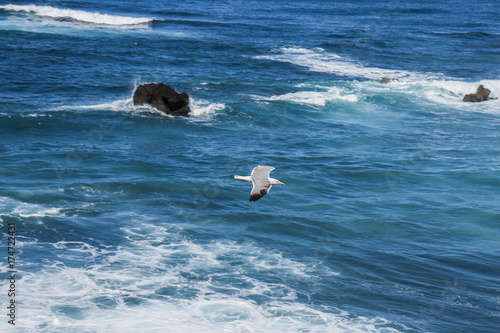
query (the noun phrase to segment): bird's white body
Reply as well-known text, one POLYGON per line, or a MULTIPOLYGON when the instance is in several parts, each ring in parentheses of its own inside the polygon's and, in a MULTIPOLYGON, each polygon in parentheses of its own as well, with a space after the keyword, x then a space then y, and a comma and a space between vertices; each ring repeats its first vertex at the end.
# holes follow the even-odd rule
POLYGON ((239 176, 235 175, 234 178, 243 181, 252 182, 253 186, 250 197, 251 202, 255 201, 267 194, 273 185, 283 185, 285 184, 276 179, 269 177, 270 172, 276 168, 269 166, 261 166, 259 165, 253 169, 251 176, 239 176))
POLYGON ((252 182, 251 176, 241 176, 235 175, 234 178, 238 180, 250 182, 252 182))

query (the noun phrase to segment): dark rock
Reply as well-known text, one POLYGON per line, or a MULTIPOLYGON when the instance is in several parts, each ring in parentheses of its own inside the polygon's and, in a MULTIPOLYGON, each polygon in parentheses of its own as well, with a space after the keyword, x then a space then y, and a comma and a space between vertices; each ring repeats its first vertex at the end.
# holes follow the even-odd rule
POLYGON ((172 88, 162 83, 152 83, 148 84, 144 84, 137 87, 133 96, 133 105, 141 105, 148 104, 161 111, 167 114, 187 116, 190 111, 189 104, 189 98, 188 94, 184 92, 180 94, 178 93, 172 88))
POLYGON ((480 102, 485 101, 489 99, 489 94, 492 92, 488 89, 486 87, 485 89, 483 85, 479 85, 476 92, 477 93, 467 94, 464 96, 463 101, 468 102, 480 102))
POLYGON ((380 83, 385 84, 387 84, 391 82, 398 81, 400 81, 396 78, 385 78, 385 77, 381 79, 380 83))

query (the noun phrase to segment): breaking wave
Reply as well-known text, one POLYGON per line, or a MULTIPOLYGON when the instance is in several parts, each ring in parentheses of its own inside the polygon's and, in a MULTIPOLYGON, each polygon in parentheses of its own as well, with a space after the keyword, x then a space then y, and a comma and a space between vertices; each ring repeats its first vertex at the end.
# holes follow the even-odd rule
POLYGON ((299 90, 278 95, 267 96, 259 95, 251 95, 252 99, 259 101, 270 102, 278 101, 306 105, 313 107, 325 107, 329 103, 369 103, 382 97, 389 103, 394 103, 398 99, 404 99, 416 104, 425 103, 430 106, 445 106, 458 110, 484 112, 498 114, 500 109, 500 80, 484 80, 476 82, 469 82, 454 80, 422 80, 407 82, 394 82, 390 84, 381 84, 377 81, 351 82, 337 81, 339 82, 299 84, 293 88, 299 90), (478 85, 483 85, 491 91, 490 96, 493 99, 485 103, 464 103, 462 100, 465 94, 472 93, 477 89, 478 85))
POLYGON ((133 17, 115 15, 96 13, 98 12, 89 12, 80 10, 62 9, 49 6, 27 5, 15 5, 9 4, 7 5, 0 6, 0 9, 8 11, 35 13, 36 15, 41 16, 55 18, 67 18, 83 22, 107 25, 132 25, 149 23, 154 20, 153 18, 133 17))
POLYGON ((0 209, 1 215, 6 215, 17 216, 23 218, 39 217, 52 216, 61 216, 61 208, 53 207, 48 207, 33 203, 28 203, 20 201, 7 197, 2 196, 0 199, 0 209))
POLYGON ((300 90, 279 95, 269 96, 252 96, 253 100, 266 101, 284 101, 321 107, 325 106, 327 102, 340 101, 353 103, 372 99, 375 96, 402 96, 406 96, 413 101, 422 100, 435 104, 451 106, 455 108, 464 109, 474 108, 479 110, 490 109, 489 106, 494 105, 496 109, 500 102, 500 80, 483 80, 479 82, 468 82, 446 77, 436 73, 421 73, 404 70, 385 69, 367 66, 336 54, 328 52, 321 48, 308 49, 292 46, 276 49, 272 54, 257 56, 253 58, 289 63, 307 68, 311 71, 327 73, 345 77, 366 79, 370 81, 342 81, 307 83, 295 86, 300 90), (465 94, 473 93, 480 84, 491 90, 490 97, 494 99, 486 104, 479 106, 468 103, 463 103, 462 99, 465 94), (384 77, 397 79, 388 84, 380 84, 380 79, 384 77))
MULTIPOLYGON (((122 112, 139 113, 145 112, 157 114, 163 116, 168 116, 164 112, 160 111, 149 105, 138 106, 134 105, 131 98, 127 99, 119 100, 113 102, 79 107, 81 108, 89 110, 122 112)), ((213 114, 223 109, 227 106, 223 103, 214 103, 204 100, 190 97, 190 101, 189 105, 191 110, 189 114, 191 116, 198 117, 213 114)))
MULTIPOLYGON (((225 241, 197 244, 182 238, 177 227, 165 227, 141 222, 148 216, 134 215, 135 226, 120 229, 126 241, 119 247, 101 246, 80 241, 61 241, 51 244, 29 243, 22 248, 26 251, 49 250, 62 261, 75 262, 74 266, 60 263, 48 264, 35 273, 23 272, 24 285, 26 289, 24 310, 31 314, 21 323, 26 330, 35 331, 42 327, 47 331, 55 332, 88 330, 95 331, 126 331, 131 328, 141 331, 156 332, 165 331, 165 327, 172 327, 171 332, 193 332, 197 331, 212 332, 385 332, 397 333, 401 331, 402 325, 380 317, 370 318, 358 316, 336 308, 315 308, 300 302, 297 290, 280 281, 267 281, 260 276, 260 272, 273 272, 291 276, 304 283, 312 281, 319 268, 314 264, 304 264, 287 258, 277 251, 268 251, 253 244, 241 244, 225 241), (77 264, 83 260, 89 264, 85 268, 77 264)), ((330 272, 336 277, 340 273, 330 272)))
POLYGON ((206 115, 213 114, 226 108, 226 105, 223 103, 212 103, 206 100, 190 98, 190 108, 191 110, 190 115, 195 116, 201 116, 206 115))
POLYGON ((281 95, 277 95, 269 97, 257 96, 253 96, 253 99, 263 101, 284 101, 302 104, 307 104, 315 106, 325 106, 327 102, 334 101, 357 102, 358 98, 355 93, 349 92, 345 89, 336 87, 326 87, 318 86, 312 91, 301 91, 288 93, 281 95))
POLYGON ((341 76, 348 76, 368 79, 379 80, 383 77, 397 78, 400 80, 410 80, 437 79, 439 76, 428 74, 423 74, 402 70, 393 70, 366 66, 354 61, 326 51, 320 48, 309 49, 291 46, 281 48, 274 54, 257 56, 253 59, 263 59, 289 63, 305 67, 312 71, 329 73, 341 76))

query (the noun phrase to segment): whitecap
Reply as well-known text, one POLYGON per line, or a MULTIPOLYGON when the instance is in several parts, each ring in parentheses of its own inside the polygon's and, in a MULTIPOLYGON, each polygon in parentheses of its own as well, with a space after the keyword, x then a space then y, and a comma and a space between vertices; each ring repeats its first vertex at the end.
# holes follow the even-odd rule
MULTIPOLYGON (((122 228, 126 241, 113 248, 96 247, 80 241, 61 241, 53 245, 60 259, 44 262, 44 267, 33 272, 23 271, 23 312, 25 316, 21 326, 28 331, 35 331, 41 327, 48 331, 58 332, 63 330, 122 331, 164 331, 166 326, 177 332, 203 331, 208 333, 213 332, 395 332, 403 330, 402 325, 379 317, 367 318, 333 308, 316 308, 300 302, 295 289, 278 280, 261 279, 255 272, 274 271, 274 275, 292 275, 304 283, 314 283, 316 269, 309 263, 301 263, 286 257, 277 251, 269 251, 250 243, 244 244, 228 241, 222 241, 200 244, 184 239, 176 228, 159 226, 158 222, 141 224, 145 216, 133 215, 134 226, 122 228), (89 263, 84 268, 79 265, 73 267, 60 261, 66 257, 89 263)), ((8 281, 1 281, 0 286, 4 286, 8 281)))
MULTIPOLYGON (((125 112, 137 111, 140 108, 134 105, 133 106, 132 98, 126 98, 128 99, 123 99, 110 102, 107 102, 99 104, 89 105, 84 105, 78 106, 76 107, 88 110, 101 111, 125 112)), ((61 110, 67 109, 67 107, 60 107, 61 110)))
POLYGON ((385 69, 381 68, 366 66, 353 60, 328 52, 321 48, 308 49, 292 46, 279 48, 276 53, 268 55, 255 56, 254 59, 264 59, 295 64, 296 65, 305 67, 312 71, 329 73, 341 76, 345 76, 369 79, 378 80, 384 77, 398 78, 400 80, 413 80, 427 78, 439 78, 434 74, 423 74, 402 70, 385 69))
POLYGON ((283 101, 319 107, 327 106, 327 102, 334 103, 340 102, 355 103, 359 102, 365 104, 365 109, 372 99, 378 96, 383 96, 390 103, 394 103, 402 97, 408 102, 416 105, 437 106, 444 106, 457 110, 494 114, 500 114, 500 80, 484 80, 476 82, 470 82, 450 79, 432 80, 396 81, 386 84, 381 84, 377 81, 367 81, 335 82, 336 86, 331 86, 332 83, 311 83, 296 85, 295 88, 301 89, 300 91, 267 97, 267 96, 252 95, 252 99, 260 101, 283 101), (482 85, 490 90, 490 100, 480 103, 470 103, 462 101, 464 95, 475 92, 479 85, 482 85))
POLYGON ((25 218, 35 217, 56 216, 61 216, 61 208, 55 207, 48 207, 36 204, 23 202, 7 197, 0 197, 0 210, 2 214, 9 215, 13 215, 25 218))
POLYGON ((14 11, 18 12, 22 11, 37 14, 35 15, 54 18, 68 18, 82 22, 106 25, 130 25, 143 24, 151 22, 155 19, 151 18, 122 16, 116 15, 104 14, 79 10, 63 9, 49 6, 29 5, 15 5, 10 4, 1 6, 0 8, 9 11, 14 11))
POLYGON ((189 115, 196 116, 201 116, 213 114, 226 108, 226 105, 223 103, 214 103, 201 99, 196 99, 191 97, 189 105, 191 110, 189 115))
POLYGON ((302 91, 290 93, 268 97, 258 96, 253 96, 254 100, 271 101, 285 101, 297 103, 302 104, 308 104, 316 106, 325 106, 327 102, 339 100, 349 102, 357 102, 358 98, 355 94, 344 89, 336 87, 316 87, 322 90, 310 91, 302 91))
POLYGON ((366 66, 360 63, 327 51, 321 48, 308 49, 294 46, 287 46, 274 51, 273 54, 257 56, 255 58, 289 63, 307 68, 312 71, 321 72, 350 77, 368 79, 372 81, 353 81, 344 87, 332 87, 322 84, 306 84, 298 85, 297 88, 307 88, 301 91, 268 97, 258 96, 253 96, 255 100, 276 101, 285 101, 316 106, 325 106, 328 101, 342 100, 349 102, 357 102, 371 96, 390 93, 402 96, 406 95, 410 101, 417 103, 425 103, 443 105, 461 110, 498 114, 500 109, 500 80, 483 80, 479 82, 468 82, 434 73, 420 73, 403 70, 395 70, 366 66), (480 84, 491 90, 491 100, 484 103, 467 103, 462 101, 465 94, 474 93, 480 84), (384 77, 397 79, 388 84, 380 84, 379 80, 384 77))
MULTIPOLYGON (((425 95, 430 99, 440 103, 447 103, 451 101, 457 101, 461 103, 465 94, 475 93, 478 86, 482 85, 490 90, 491 92, 489 97, 497 100, 500 96, 500 80, 485 80, 477 82, 469 82, 454 80, 436 80, 430 82, 430 86, 435 88, 425 95)), ((473 105, 470 103, 465 103, 465 105, 473 105)))
POLYGON ((366 88, 375 93, 379 93, 383 90, 389 90, 393 93, 404 94, 408 95, 415 103, 419 103, 423 101, 431 105, 443 105, 454 109, 468 111, 473 111, 485 113, 500 114, 500 80, 484 80, 477 82, 471 82, 449 79, 447 80, 426 80, 410 82, 394 82, 390 84, 377 87, 375 84, 366 84, 366 88), (467 94, 474 93, 480 84, 491 91, 489 97, 493 99, 480 103, 463 102, 463 97, 467 94))
MULTIPOLYGON (((131 113, 152 113, 168 117, 174 117, 164 113, 149 105, 145 104, 141 106, 133 104, 132 97, 127 99, 119 100, 111 102, 93 105, 81 106, 81 108, 89 110, 100 111, 124 112, 131 113)), ((216 103, 201 99, 196 99, 191 96, 189 104, 190 110, 189 116, 199 117, 213 114, 226 108, 225 103, 216 103)))

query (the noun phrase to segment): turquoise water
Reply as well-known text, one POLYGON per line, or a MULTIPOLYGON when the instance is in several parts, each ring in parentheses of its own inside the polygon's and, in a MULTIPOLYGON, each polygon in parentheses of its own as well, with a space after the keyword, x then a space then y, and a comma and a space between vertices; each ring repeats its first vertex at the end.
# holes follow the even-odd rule
POLYGON ((488 0, 471 12, 462 10, 471 4, 457 0, 447 4, 368 1, 186 1, 104 1, 49 1, 42 6, 32 3, 0 4, 1 76, 0 105, 0 225, 2 232, 1 303, 9 303, 8 225, 16 225, 16 326, 0 319, 1 332, 497 332, 500 321, 499 267, 500 177, 500 99, 474 104, 460 101, 482 84, 491 90, 491 97, 500 98, 500 52, 499 3, 488 0), (191 95, 192 117, 167 117, 151 108, 132 105, 134 87, 147 82, 162 82, 191 95), (271 176, 285 182, 257 202, 249 203, 250 184, 234 180, 233 175, 248 175, 258 164, 275 166, 271 176), (389 84, 380 84, 381 77, 398 78, 389 84))

